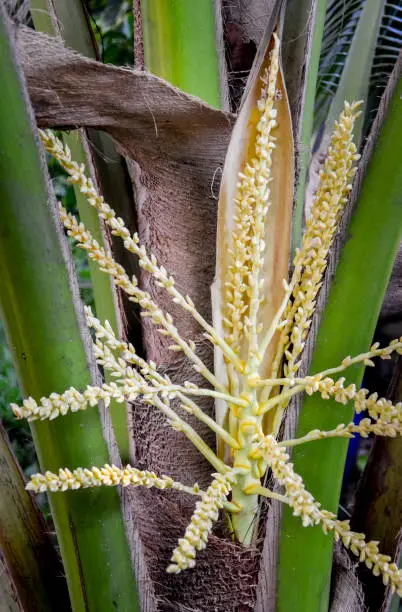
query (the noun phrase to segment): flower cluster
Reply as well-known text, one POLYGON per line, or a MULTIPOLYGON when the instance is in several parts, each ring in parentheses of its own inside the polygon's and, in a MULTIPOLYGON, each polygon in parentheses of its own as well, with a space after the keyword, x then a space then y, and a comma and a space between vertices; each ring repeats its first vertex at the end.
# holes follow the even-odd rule
MULTIPOLYGON (((355 122, 360 114, 358 110, 360 102, 351 104, 345 103, 344 109, 335 125, 324 166, 320 173, 320 181, 303 238, 301 249, 296 251, 293 276, 290 285, 292 291, 290 299, 285 295, 286 304, 278 328, 282 325, 281 335, 270 377, 275 379, 282 364, 284 375, 290 378, 296 376, 300 365, 299 358, 305 345, 327 261, 329 250, 336 232, 339 219, 352 186, 351 182, 356 171, 354 164, 359 158, 353 139, 353 130, 355 122)), ((275 421, 275 432, 278 433, 287 404, 285 401, 278 410, 275 421)))
POLYGON ((345 103, 345 108, 335 126, 324 167, 320 173, 320 184, 314 199, 311 215, 307 222, 301 250, 297 251, 294 263, 296 277, 301 275, 293 292, 293 299, 284 315, 292 324, 284 329, 282 342, 287 359, 284 369, 285 376, 294 376, 298 370, 297 359, 302 351, 315 307, 315 301, 320 288, 330 246, 336 231, 341 212, 345 206, 355 172, 354 162, 359 159, 353 139, 353 126, 360 113, 356 111, 361 104, 357 102, 352 104, 345 103), (292 347, 290 353, 286 353, 292 347))
MULTIPOLYGON (((345 387, 345 379, 342 377, 335 381, 331 378, 327 377, 320 379, 316 377, 308 377, 304 380, 306 383, 305 390, 310 395, 316 392, 320 393, 323 399, 334 398, 337 402, 345 405, 350 401, 354 401, 355 410, 358 414, 367 411, 370 417, 375 420, 380 420, 385 423, 393 423, 397 425, 402 423, 402 403, 398 403, 394 405, 391 401, 384 398, 379 398, 377 393, 373 393, 369 395, 369 390, 362 388, 357 390, 355 385, 351 384, 345 387)), ((400 349, 394 352, 401 353, 400 349)))
POLYGON ((271 435, 262 438, 259 445, 262 453, 278 483, 284 487, 289 504, 293 510, 293 514, 300 517, 305 527, 320 523, 325 534, 333 530, 336 540, 341 540, 346 547, 372 570, 375 575, 381 575, 384 583, 390 585, 393 590, 402 595, 402 572, 389 556, 379 553, 378 543, 374 541, 366 542, 364 534, 351 531, 349 521, 339 521, 333 513, 323 510, 311 494, 306 490, 301 476, 295 473, 292 465, 289 461, 289 457, 284 447, 279 445, 271 435))
POLYGON ((25 418, 30 422, 37 420, 53 420, 59 416, 63 416, 70 412, 76 412, 82 410, 98 405, 100 401, 104 401, 106 406, 110 405, 111 398, 119 402, 127 401, 134 401, 141 392, 140 386, 132 386, 126 385, 124 390, 114 383, 110 383, 97 387, 88 385, 86 389, 82 392, 72 387, 61 394, 53 393, 48 397, 42 397, 38 402, 31 397, 24 400, 22 406, 11 404, 11 408, 16 418, 19 419, 25 418))
POLYGON ((264 321, 261 311, 266 224, 269 220, 273 154, 280 138, 276 107, 279 64, 279 39, 274 35, 270 66, 262 76, 261 93, 256 110, 259 118, 251 155, 239 177, 235 215, 225 282, 225 301, 221 312, 223 335, 201 316, 190 297, 180 293, 173 278, 140 243, 137 234, 131 235, 123 222, 97 192, 82 166, 73 161, 69 150, 50 131, 40 132, 46 150, 57 159, 111 231, 138 260, 140 267, 150 274, 171 299, 194 317, 206 337, 220 353, 226 366, 225 376, 211 371, 197 354, 194 342, 181 336, 170 314, 162 309, 92 236, 81 222, 61 208, 60 217, 69 235, 116 283, 171 343, 170 349, 183 353, 208 384, 205 388, 185 381, 176 385, 152 363, 139 356, 132 345, 117 338, 108 322, 101 323, 87 307, 86 312, 87 324, 95 333, 93 348, 98 364, 110 373, 113 382, 80 390, 72 388, 39 400, 27 397, 21 406, 12 405, 16 418, 52 419, 70 412, 89 409, 102 401, 109 406, 110 400, 133 401, 138 397, 165 416, 170 425, 189 439, 207 459, 215 471, 211 484, 203 494, 196 485, 188 487, 169 478, 128 466, 123 469, 108 465, 98 468, 61 469, 58 474, 47 472, 32 476, 27 488, 36 492, 49 491, 55 492, 85 487, 128 485, 173 489, 201 496, 188 527, 173 554, 168 570, 172 574, 195 566, 196 552, 203 549, 222 508, 231 514, 231 522, 237 539, 245 545, 251 543, 260 495, 277 499, 290 505, 305 526, 320 524, 325 532, 331 531, 360 559, 396 591, 401 592, 401 573, 386 555, 381 555, 376 542, 365 542, 364 536, 351 531, 348 523, 325 511, 306 489, 301 477, 295 473, 285 448, 329 437, 350 437, 354 434, 396 436, 402 433, 401 405, 389 401, 332 377, 359 363, 370 366, 373 358, 390 359, 393 353, 402 354, 402 337, 381 348, 374 344, 368 352, 344 360, 333 368, 301 378, 297 376, 300 356, 304 346, 327 263, 327 256, 349 193, 358 157, 353 140, 353 127, 359 112, 359 103, 346 104, 336 124, 300 250, 295 255, 293 274, 289 283, 285 279, 283 301, 272 321, 264 321), (277 442, 281 420, 291 397, 304 391, 344 404, 352 401, 357 412, 366 411, 368 416, 358 424, 342 424, 330 431, 313 430, 301 438, 277 442), (210 427, 227 453, 218 452, 208 446, 171 401, 179 399, 180 407, 210 427), (224 402, 228 417, 219 424, 197 405, 197 398, 205 396, 224 402), (261 481, 269 467, 284 491, 284 496, 261 485, 261 481), (265 378, 262 364, 275 336, 279 340, 273 360, 269 365, 270 378, 265 378), (273 419, 265 419, 271 410, 273 419))
POLYGON ((233 248, 229 251, 230 257, 226 284, 225 314, 223 320, 227 341, 237 353, 240 349, 240 341, 244 335, 250 335, 250 350, 257 351, 256 320, 261 298, 262 284, 259 279, 264 257, 264 224, 270 205, 270 190, 272 159, 272 153, 275 146, 275 138, 272 133, 277 125, 275 103, 276 82, 279 66, 279 42, 277 38, 272 52, 270 69, 262 76, 261 98, 258 102, 260 117, 257 126, 257 136, 255 146, 255 155, 246 165, 239 177, 238 190, 236 201, 235 225, 232 236, 233 248))
POLYGON ((200 551, 206 547, 209 534, 210 533, 214 522, 218 519, 219 511, 223 506, 225 500, 231 489, 232 485, 235 480, 235 475, 232 471, 225 474, 213 474, 214 478, 207 490, 202 496, 202 499, 196 503, 196 507, 190 523, 185 532, 184 537, 180 539, 177 547, 172 554, 171 563, 166 570, 170 573, 178 573, 185 569, 194 567, 195 563, 196 551, 200 551))
POLYGON ((44 474, 38 473, 33 475, 27 485, 27 489, 38 493, 47 491, 56 492, 83 488, 105 486, 143 486, 147 488, 154 487, 160 489, 173 489, 186 492, 195 495, 199 495, 200 491, 198 485, 193 485, 193 487, 187 487, 167 476, 158 477, 152 472, 139 470, 128 465, 123 470, 113 465, 107 464, 100 468, 96 467, 89 469, 78 468, 72 471, 67 468, 60 469, 57 475, 47 470, 44 474))

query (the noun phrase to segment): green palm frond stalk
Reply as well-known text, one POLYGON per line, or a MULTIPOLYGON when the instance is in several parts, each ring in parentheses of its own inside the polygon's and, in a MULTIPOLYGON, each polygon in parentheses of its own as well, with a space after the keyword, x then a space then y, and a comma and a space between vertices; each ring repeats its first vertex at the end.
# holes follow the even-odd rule
MULTIPOLYGON (((63 139, 71 151, 73 158, 80 163, 89 164, 93 181, 102 187, 106 184, 107 194, 115 207, 124 207, 124 202, 132 202, 131 194, 127 194, 126 179, 121 160, 108 136, 94 130, 85 131, 81 130, 64 134, 63 139), (100 165, 92 147, 95 147, 104 159, 100 165)), ((66 45, 89 58, 97 59, 99 54, 85 8, 81 0, 32 0, 30 7, 35 28, 40 31, 62 37, 66 45)), ((100 272, 97 266, 89 262, 91 281, 97 313, 102 320, 108 320, 117 333, 120 325, 117 298, 109 279, 100 272)), ((115 406, 111 414, 114 431, 122 460, 129 461, 130 449, 126 407, 123 403, 115 406)), ((81 218, 100 244, 108 244, 97 213, 87 205, 86 198, 75 184, 74 191, 78 210, 81 218)))
MULTIPOLYGON (((2 212, 0 219, 0 304, 7 335, 23 393, 39 399, 54 389, 62 389, 71 382, 81 388, 90 382, 88 359, 84 349, 77 296, 66 267, 66 252, 44 176, 44 165, 40 157, 23 86, 6 26, 4 11, 0 7, 0 30, 2 94, 0 100, 0 177, 2 212)), ((110 611, 117 602, 121 609, 136 609, 136 595, 117 491, 95 489, 78 496, 51 497, 51 506, 68 583, 73 610, 81 612, 85 610, 110 611), (112 566, 120 567, 118 572, 110 573, 112 566)), ((68 419, 63 423, 39 423, 32 428, 41 466, 45 469, 55 469, 67 462, 73 466, 108 461, 108 455, 97 410, 68 419)))
POLYGON ((24 612, 16 589, 6 564, 5 559, 0 549, 0 600, 1 604, 0 607, 1 612, 24 612))
MULTIPOLYGON (((296 248, 300 246, 304 219, 304 210, 306 179, 311 157, 311 151, 313 131, 315 97, 321 48, 326 10, 327 0, 293 0, 287 3, 285 17, 283 37, 285 54, 284 67, 286 76, 291 75, 287 80, 288 91, 292 84, 292 78, 300 85, 300 76, 294 74, 295 66, 304 76, 304 90, 301 96, 299 91, 293 93, 298 103, 297 109, 292 109, 297 118, 293 117, 293 121, 297 120, 295 139, 297 143, 297 148, 295 152, 297 173, 295 200, 293 213, 292 236, 292 251, 293 257, 296 248), (302 67, 299 58, 295 58, 295 54, 302 54, 302 67)), ((348 99, 358 99, 358 96, 352 96, 348 99)))
POLYGON ((219 82, 219 67, 215 36, 215 15, 214 2, 210 0, 197 0, 197 2, 188 2, 188 0, 141 0, 144 49, 146 66, 149 71, 165 79, 188 93, 198 96, 211 105, 219 108, 221 104, 221 96, 219 82))

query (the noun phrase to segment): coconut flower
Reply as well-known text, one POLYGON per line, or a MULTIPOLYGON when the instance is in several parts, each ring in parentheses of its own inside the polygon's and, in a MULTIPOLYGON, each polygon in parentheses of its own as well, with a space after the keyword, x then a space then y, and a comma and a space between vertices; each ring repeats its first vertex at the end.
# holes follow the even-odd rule
POLYGON ((402 354, 402 338, 393 340, 386 348, 375 343, 367 353, 346 357, 331 369, 303 377, 298 376, 301 354, 304 347, 327 263, 328 254, 350 191, 358 158, 353 140, 353 128, 359 113, 360 102, 346 103, 336 123, 300 249, 296 251, 291 279, 284 279, 283 301, 268 326, 262 316, 264 289, 265 226, 270 222, 272 167, 272 156, 276 146, 279 56, 279 40, 275 35, 270 65, 262 76, 255 149, 239 176, 222 311, 222 331, 205 320, 190 297, 180 292, 173 277, 140 242, 137 234, 131 235, 124 223, 98 193, 82 166, 72 160, 69 149, 50 131, 40 132, 45 149, 56 158, 111 231, 138 260, 140 265, 171 298, 173 302, 192 315, 225 364, 225 377, 211 370, 202 360, 193 341, 182 337, 171 315, 160 308, 148 292, 103 249, 81 222, 60 206, 60 217, 68 234, 115 283, 170 342, 171 350, 183 353, 208 385, 202 387, 185 380, 176 385, 152 363, 137 355, 133 346, 117 338, 108 322, 101 323, 86 307, 87 324, 94 332, 94 352, 98 363, 112 375, 113 382, 80 390, 72 388, 40 399, 26 398, 21 406, 11 405, 17 419, 26 418, 30 421, 57 418, 71 412, 90 409, 100 402, 141 400, 165 415, 169 425, 187 437, 210 463, 214 471, 211 483, 204 493, 196 484, 188 486, 161 475, 128 466, 122 469, 115 466, 81 467, 71 471, 63 466, 57 474, 49 472, 32 476, 26 488, 36 492, 65 490, 103 486, 139 486, 178 490, 199 497, 190 523, 172 555, 168 571, 174 574, 195 566, 197 552, 204 548, 221 509, 230 516, 236 538, 245 545, 251 543, 250 527, 258 513, 259 496, 277 499, 290 506, 305 526, 320 524, 325 533, 330 532, 398 594, 402 595, 402 574, 389 557, 380 553, 377 542, 366 542, 364 535, 351 531, 349 524, 324 509, 305 488, 302 478, 294 470, 286 448, 330 437, 352 437, 357 433, 396 437, 402 430, 401 405, 392 403, 332 377, 359 363, 371 366, 374 358, 389 359, 393 353, 402 354), (277 436, 291 397, 304 392, 332 399, 341 404, 352 402, 357 412, 366 412, 368 416, 359 423, 340 424, 331 431, 313 430, 301 438, 280 441, 277 436), (223 457, 209 446, 172 405, 172 400, 179 400, 180 406, 208 426, 229 452, 223 457), (204 412, 196 402, 205 396, 218 400, 226 406, 226 418, 220 424, 204 412), (264 376, 262 364, 275 339, 275 349, 269 378, 264 376), (268 468, 284 493, 275 492, 262 484, 268 468), (266 414, 273 411, 267 427, 266 414))

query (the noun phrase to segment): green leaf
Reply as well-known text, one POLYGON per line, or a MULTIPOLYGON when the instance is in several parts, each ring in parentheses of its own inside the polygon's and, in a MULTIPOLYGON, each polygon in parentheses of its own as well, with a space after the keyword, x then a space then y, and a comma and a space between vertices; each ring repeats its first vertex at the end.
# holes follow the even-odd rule
MULTIPOLYGON (((331 132, 335 121, 342 109, 345 100, 367 100, 372 66, 385 0, 366 0, 362 10, 346 57, 338 87, 331 104, 326 122, 326 130, 331 132)), ((363 126, 363 114, 356 124, 355 133, 355 141, 359 144, 363 126)))
POLYGON ((326 118, 331 101, 337 90, 348 55, 364 4, 364 0, 329 0, 325 19, 323 41, 321 52, 315 109, 315 131, 319 128, 322 122, 326 118))
POLYGON ((302 234, 304 212, 305 190, 308 169, 311 156, 310 148, 313 130, 314 108, 320 54, 322 43, 327 0, 287 0, 283 34, 283 60, 285 79, 288 91, 294 129, 294 137, 297 144, 295 149, 296 171, 296 183, 292 230, 292 254, 300 246, 302 234))

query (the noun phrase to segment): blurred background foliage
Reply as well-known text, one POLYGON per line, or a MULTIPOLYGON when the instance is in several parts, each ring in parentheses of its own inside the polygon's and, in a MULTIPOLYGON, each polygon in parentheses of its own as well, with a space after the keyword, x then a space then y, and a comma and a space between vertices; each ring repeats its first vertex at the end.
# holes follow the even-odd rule
POLYGON ((110 63, 118 65, 133 65, 133 53, 134 43, 132 3, 127 0, 87 0, 86 5, 91 18, 93 29, 100 49, 101 59, 104 63, 110 63))
POLYGON ((21 466, 26 474, 36 470, 37 466, 35 452, 28 423, 24 420, 20 421, 16 421, 8 406, 13 402, 19 403, 21 398, 16 377, 14 370, 10 353, 7 346, 3 328, 0 323, 0 417, 8 433, 13 449, 17 456, 21 466))

